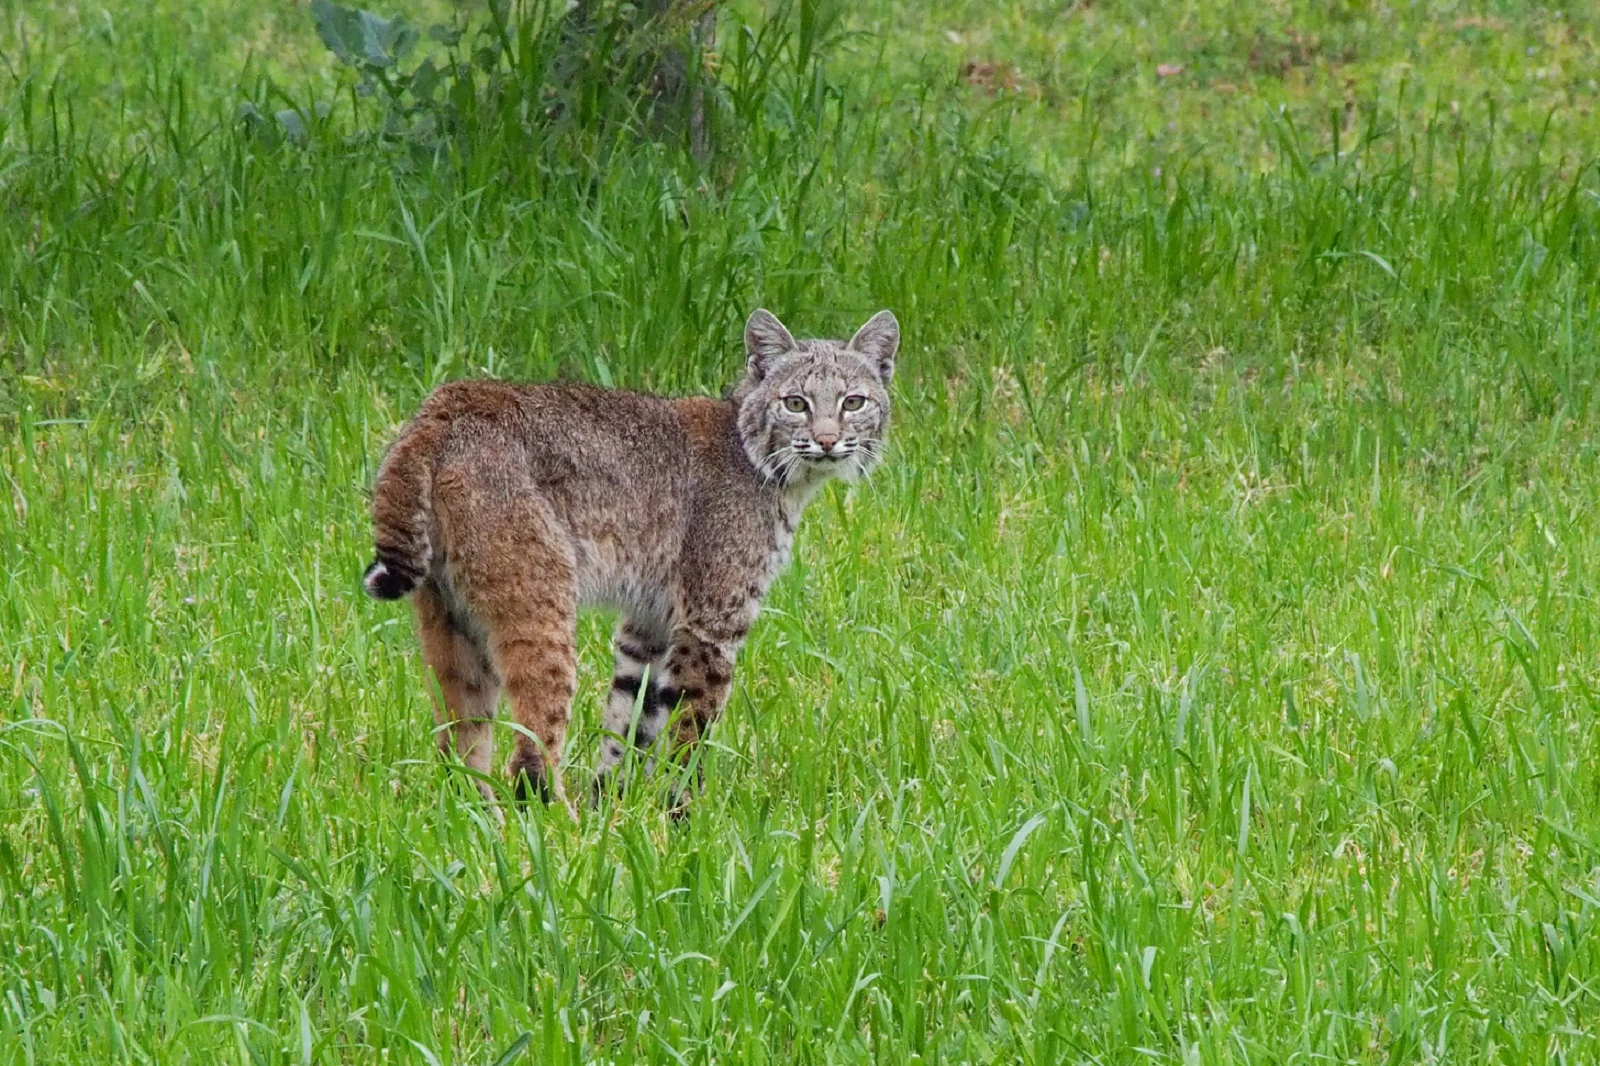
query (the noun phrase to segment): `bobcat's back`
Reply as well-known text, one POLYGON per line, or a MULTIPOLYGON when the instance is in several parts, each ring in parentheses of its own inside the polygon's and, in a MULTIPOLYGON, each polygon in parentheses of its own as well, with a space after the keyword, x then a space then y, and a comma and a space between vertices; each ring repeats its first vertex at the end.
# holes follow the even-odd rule
MULTIPOLYGON (((683 532, 702 481, 720 485, 722 493, 767 495, 737 445, 734 415, 727 403, 710 400, 676 400, 579 384, 516 385, 490 381, 462 381, 443 385, 432 394, 393 444, 378 473, 373 502, 376 556, 364 580, 369 594, 389 600, 410 592, 432 572, 437 558, 473 554, 474 515, 509 493, 534 491, 547 506, 553 534, 569 547, 573 571, 589 587, 579 590, 583 601, 616 603, 634 598, 629 587, 655 577, 681 554, 683 532)), ((770 500, 750 500, 765 509, 770 500)))

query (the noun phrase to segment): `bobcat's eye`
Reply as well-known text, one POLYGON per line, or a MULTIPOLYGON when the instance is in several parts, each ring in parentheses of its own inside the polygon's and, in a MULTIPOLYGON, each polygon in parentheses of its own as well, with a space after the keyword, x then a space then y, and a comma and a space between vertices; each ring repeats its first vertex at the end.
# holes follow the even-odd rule
POLYGON ((846 412, 855 412, 861 410, 864 406, 866 401, 866 397, 861 395, 850 395, 845 398, 842 403, 842 410, 846 412))
POLYGON ((791 395, 783 398, 782 402, 786 410, 792 413, 804 413, 807 409, 808 405, 806 400, 802 397, 797 395, 791 395))

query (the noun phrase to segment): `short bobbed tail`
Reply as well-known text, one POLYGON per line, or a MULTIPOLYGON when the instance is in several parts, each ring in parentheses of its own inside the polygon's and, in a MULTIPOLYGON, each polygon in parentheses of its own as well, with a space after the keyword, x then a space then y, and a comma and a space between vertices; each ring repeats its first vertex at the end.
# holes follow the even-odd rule
POLYGON ((370 597, 380 600, 395 600, 403 597, 415 589, 423 577, 407 570, 392 567, 382 559, 376 558, 368 566, 363 577, 363 587, 370 597))
POLYGON ((374 529, 375 556, 363 575, 363 588, 373 599, 396 600, 410 593, 427 577, 433 553, 431 544, 433 467, 445 426, 443 419, 422 417, 406 428, 386 456, 375 481, 372 509, 374 529))

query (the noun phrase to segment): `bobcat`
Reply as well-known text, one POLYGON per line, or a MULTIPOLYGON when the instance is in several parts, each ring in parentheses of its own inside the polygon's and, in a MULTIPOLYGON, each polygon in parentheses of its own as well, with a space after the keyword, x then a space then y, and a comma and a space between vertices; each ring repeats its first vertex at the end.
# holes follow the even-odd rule
POLYGON ((832 477, 859 478, 881 459, 900 327, 891 312, 878 312, 847 342, 796 340, 776 317, 758 308, 745 325, 745 377, 723 398, 669 398, 575 384, 518 385, 482 380, 450 382, 433 392, 389 449, 377 476, 372 507, 376 553, 362 580, 369 596, 393 600, 412 592, 422 650, 442 693, 440 751, 454 749, 468 767, 487 775, 492 759, 492 724, 502 687, 507 691, 518 730, 510 769, 517 797, 566 800, 559 767, 575 682, 575 616, 581 606, 607 606, 620 610, 597 791, 622 763, 627 739, 648 750, 682 700, 672 740, 675 757, 684 762, 727 702, 737 652, 773 579, 785 567, 801 510, 819 486, 832 477))

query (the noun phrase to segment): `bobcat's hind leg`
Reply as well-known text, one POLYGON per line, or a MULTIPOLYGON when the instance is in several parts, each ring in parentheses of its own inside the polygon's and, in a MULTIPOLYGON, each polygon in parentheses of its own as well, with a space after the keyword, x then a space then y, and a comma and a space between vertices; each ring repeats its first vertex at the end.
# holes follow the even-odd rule
POLYGON ((620 620, 614 635, 614 673, 604 712, 601 762, 595 783, 595 800, 613 783, 626 754, 626 746, 631 732, 634 747, 641 751, 650 749, 661 732, 670 710, 660 698, 665 655, 669 645, 666 629, 648 619, 632 616, 620 620))
POLYGON ((529 484, 485 484, 482 475, 457 478, 447 471, 436 476, 435 497, 450 522, 449 541, 455 548, 450 564, 452 584, 485 629, 490 658, 509 699, 518 732, 509 771, 519 799, 557 800, 571 812, 562 781, 560 767, 571 702, 576 686, 576 588, 571 552, 547 504, 529 484), (469 522, 457 523, 455 515, 468 516, 469 522))
MULTIPOLYGON (((435 701, 435 719, 441 727, 437 739, 440 753, 448 756, 452 750, 471 771, 487 776, 491 771, 493 751, 493 724, 501 685, 483 649, 452 622, 448 610, 432 582, 426 582, 415 592, 414 603, 422 652, 438 683, 440 699, 435 701)), ((474 779, 475 786, 486 801, 495 802, 494 790, 486 780, 474 779)))
POLYGON ((518 730, 509 771, 519 799, 525 801, 537 796, 545 804, 554 799, 570 810, 561 775, 561 762, 571 703, 576 688, 575 611, 571 589, 546 588, 541 594, 531 590, 503 608, 490 630, 490 649, 507 690, 518 730))

